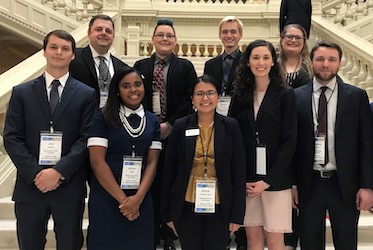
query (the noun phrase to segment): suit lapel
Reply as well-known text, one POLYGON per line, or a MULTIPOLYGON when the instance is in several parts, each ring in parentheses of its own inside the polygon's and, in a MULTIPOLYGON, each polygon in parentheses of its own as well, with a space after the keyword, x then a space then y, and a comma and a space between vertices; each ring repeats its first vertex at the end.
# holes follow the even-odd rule
POLYGON ((349 87, 348 85, 343 83, 341 80, 337 79, 338 89, 337 106, 336 115, 335 130, 335 134, 337 133, 338 127, 339 127, 341 118, 340 118, 342 115, 347 102, 348 102, 349 97, 350 93, 349 87))
POLYGON ((34 85, 33 87, 36 95, 40 103, 40 105, 43 111, 44 115, 50 119, 50 110, 49 103, 47 95, 46 86, 44 75, 41 76, 34 80, 34 85))
POLYGON ((261 120, 262 122, 261 114, 265 114, 270 107, 273 101, 277 96, 279 92, 280 86, 276 85, 275 84, 271 82, 269 85, 262 102, 259 108, 257 116, 257 126, 260 126, 261 120))
POLYGON ((56 124, 64 111, 74 95, 77 90, 77 82, 70 77, 69 77, 67 81, 60 99, 60 101, 57 106, 53 115, 53 120, 55 124, 56 124))
MULTIPOLYGON (((197 136, 185 136, 185 151, 186 159, 187 173, 190 174, 191 169, 193 165, 193 161, 195 154, 195 149, 197 136)), ((197 114, 195 113, 191 115, 190 115, 188 120, 186 124, 186 130, 191 129, 198 129, 198 127, 197 114)))
POLYGON ((313 113, 312 98, 313 100, 313 85, 314 84, 310 83, 304 87, 304 97, 302 97, 302 100, 304 100, 304 110, 300 111, 303 112, 305 112, 305 116, 307 120, 308 118, 308 123, 306 124, 311 124, 312 126, 312 130, 314 130, 313 113))
POLYGON ((214 125, 214 152, 215 164, 216 176, 219 176, 220 170, 219 166, 222 166, 222 160, 224 156, 224 146, 223 148, 224 142, 225 130, 223 117, 221 117, 217 114, 215 114, 214 125))
POLYGON ((89 70, 93 76, 96 81, 98 80, 97 77, 97 75, 95 67, 94 59, 93 59, 91 50, 89 46, 88 46, 83 50, 82 54, 82 58, 85 62, 89 70))

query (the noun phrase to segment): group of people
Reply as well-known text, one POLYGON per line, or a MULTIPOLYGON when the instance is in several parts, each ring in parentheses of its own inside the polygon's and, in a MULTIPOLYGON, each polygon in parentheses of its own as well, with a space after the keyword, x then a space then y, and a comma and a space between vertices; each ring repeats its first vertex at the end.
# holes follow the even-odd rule
POLYGON ((87 178, 89 186, 87 249, 155 249, 162 238, 165 250, 175 249, 173 241, 178 237, 183 250, 225 249, 230 243, 230 235, 234 234, 238 249, 264 249, 265 241, 269 250, 296 248, 299 235, 302 250, 325 249, 325 218, 328 211, 332 227, 335 249, 357 249, 357 223, 360 211, 373 208, 373 117, 366 92, 342 81, 338 74, 343 51, 335 42, 318 41, 309 53, 306 42, 308 34, 300 24, 287 24, 281 32, 279 57, 272 43, 264 40, 256 40, 247 45, 245 51, 240 51, 239 42, 243 35, 243 22, 232 16, 224 17, 219 24, 219 36, 225 49, 221 55, 206 62, 203 76, 198 77, 191 62, 173 54, 177 39, 171 19, 159 19, 151 39, 156 51, 151 57, 137 61, 133 68, 110 54, 109 49, 115 36, 114 23, 107 15, 97 15, 91 19, 88 30, 89 46, 75 49, 75 41, 69 33, 61 30, 52 31, 44 39, 44 53, 47 63, 44 75, 13 88, 4 130, 4 146, 18 170, 14 193, 19 249, 44 250, 48 219, 53 216, 58 250, 80 250, 83 244, 82 219, 87 178))

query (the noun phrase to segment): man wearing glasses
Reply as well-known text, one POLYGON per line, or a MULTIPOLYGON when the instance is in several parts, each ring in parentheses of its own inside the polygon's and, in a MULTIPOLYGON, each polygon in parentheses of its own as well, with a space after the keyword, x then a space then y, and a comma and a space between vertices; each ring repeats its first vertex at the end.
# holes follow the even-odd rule
MULTIPOLYGON (((152 43, 155 48, 155 53, 149 58, 137 61, 134 66, 144 76, 145 96, 143 102, 145 108, 159 116, 160 122, 161 138, 163 142, 163 148, 166 149, 167 145, 167 139, 171 131, 175 120, 186 115, 192 111, 191 99, 190 98, 193 85, 197 78, 194 67, 191 62, 185 59, 177 57, 173 52, 175 48, 177 40, 172 20, 168 19, 160 19, 157 23, 152 38, 152 43)), ((155 246, 159 243, 160 238, 164 238, 164 250, 170 250, 175 249, 173 241, 176 237, 173 235, 172 230, 165 225, 160 226, 161 224, 159 213, 161 180, 164 156, 165 150, 162 150, 158 163, 156 176, 151 188, 154 210, 155 246)))

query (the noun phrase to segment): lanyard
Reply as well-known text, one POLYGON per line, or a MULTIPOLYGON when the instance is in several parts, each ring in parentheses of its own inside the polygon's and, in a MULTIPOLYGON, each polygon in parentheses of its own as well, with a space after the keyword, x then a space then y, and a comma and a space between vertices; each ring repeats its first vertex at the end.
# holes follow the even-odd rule
POLYGON ((213 131, 214 133, 214 125, 212 128, 207 142, 206 149, 205 149, 202 136, 202 134, 201 132, 199 136, 201 143, 203 155, 204 165, 204 177, 207 177, 207 155, 209 146, 211 142, 213 131))

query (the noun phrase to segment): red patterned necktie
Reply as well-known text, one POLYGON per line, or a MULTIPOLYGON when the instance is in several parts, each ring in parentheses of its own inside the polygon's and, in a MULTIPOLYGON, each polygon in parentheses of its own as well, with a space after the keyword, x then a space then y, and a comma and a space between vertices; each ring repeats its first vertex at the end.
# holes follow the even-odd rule
POLYGON ((161 108, 160 119, 162 121, 164 121, 166 116, 166 95, 164 85, 164 72, 165 62, 164 60, 160 60, 154 72, 153 79, 155 86, 156 90, 159 92, 160 102, 160 110, 161 108))

